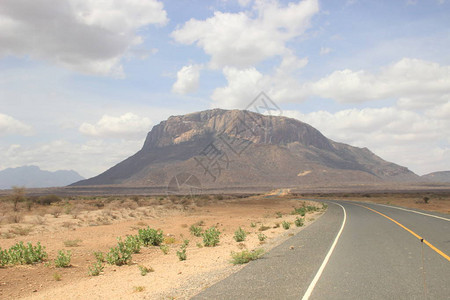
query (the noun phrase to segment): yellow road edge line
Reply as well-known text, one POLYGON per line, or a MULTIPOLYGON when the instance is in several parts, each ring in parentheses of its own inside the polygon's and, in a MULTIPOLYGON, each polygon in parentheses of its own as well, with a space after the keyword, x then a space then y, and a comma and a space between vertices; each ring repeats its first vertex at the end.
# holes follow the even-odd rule
POLYGON ((450 257, 446 254, 437 248, 429 242, 428 241, 424 239, 413 231, 408 228, 395 220, 374 209, 367 207, 363 205, 352 203, 352 204, 363 207, 376 213, 388 219, 407 231, 420 240, 423 240, 424 243, 437 253, 449 261, 450 261, 450 257))

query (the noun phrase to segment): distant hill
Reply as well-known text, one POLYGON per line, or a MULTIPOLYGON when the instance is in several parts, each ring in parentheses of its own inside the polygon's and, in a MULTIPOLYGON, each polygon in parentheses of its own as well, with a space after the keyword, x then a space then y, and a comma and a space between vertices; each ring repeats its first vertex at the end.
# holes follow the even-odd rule
POLYGON ((180 116, 173 116, 157 125, 149 132, 142 149, 132 156, 99 175, 73 184, 73 186, 100 185, 120 185, 125 186, 164 187, 172 183, 177 186, 193 180, 193 174, 203 187, 272 186, 327 185, 352 183, 415 182, 421 178, 406 168, 384 160, 365 148, 359 148, 330 140, 312 126, 292 118, 263 115, 247 111, 214 109, 180 116))
POLYGON ((446 183, 450 183, 450 171, 441 171, 439 172, 435 172, 431 173, 421 176, 422 179, 426 179, 427 181, 438 182, 446 183))
POLYGON ((22 166, 24 167, 10 168, 0 171, 0 189, 9 189, 13 186, 24 186, 28 188, 58 187, 65 186, 80 180, 85 179, 73 170, 62 170, 53 172, 42 170, 36 166, 22 166))

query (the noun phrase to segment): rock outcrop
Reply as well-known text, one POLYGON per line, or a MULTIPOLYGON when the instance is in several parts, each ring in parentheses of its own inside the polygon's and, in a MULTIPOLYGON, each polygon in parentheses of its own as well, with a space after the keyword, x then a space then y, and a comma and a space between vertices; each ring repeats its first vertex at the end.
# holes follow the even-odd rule
POLYGON ((342 183, 397 181, 417 181, 420 177, 404 167, 385 161, 366 148, 359 148, 333 141, 327 138, 312 126, 292 118, 268 116, 247 111, 214 109, 180 116, 173 116, 157 125, 149 132, 141 150, 132 156, 96 177, 78 182, 73 185, 106 185, 117 184, 133 186, 164 186, 178 174, 187 173, 195 175, 203 185, 220 186, 292 186, 301 184, 342 183))

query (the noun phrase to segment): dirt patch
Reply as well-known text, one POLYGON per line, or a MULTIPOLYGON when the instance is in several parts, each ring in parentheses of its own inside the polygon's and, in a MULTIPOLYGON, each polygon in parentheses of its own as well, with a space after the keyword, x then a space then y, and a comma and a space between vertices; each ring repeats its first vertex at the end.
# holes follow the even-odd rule
POLYGON ((66 210, 52 212, 42 211, 37 214, 27 213, 18 224, 1 224, 0 231, 4 238, 0 240, 0 247, 5 249, 20 241, 31 242, 34 246, 38 241, 45 246, 48 253, 47 263, 40 263, 35 265, 11 266, 0 268, 0 298, 11 299, 162 299, 186 299, 242 268, 230 263, 232 251, 252 250, 258 248, 270 249, 303 228, 293 225, 297 215, 290 214, 295 208, 299 208, 303 205, 313 205, 319 207, 319 211, 307 213, 304 219, 306 227, 323 213, 322 206, 316 202, 293 200, 281 197, 252 197, 244 199, 203 197, 205 199, 170 199, 166 198, 132 199, 119 199, 105 203, 97 209, 89 208, 91 203, 102 203, 103 199, 95 199, 69 202, 66 210), (104 271, 98 276, 88 276, 88 268, 95 263, 94 251, 108 252, 110 248, 117 244, 116 238, 137 234, 138 230, 147 226, 163 230, 169 252, 165 254, 158 246, 142 247, 140 253, 133 254, 132 263, 124 266, 105 265, 104 271), (191 234, 189 228, 192 224, 198 224, 204 230, 214 225, 221 233, 219 246, 214 247, 203 247, 202 237, 196 237, 191 234), (53 261, 60 249, 72 251, 71 268, 55 268, 53 261), (239 226, 248 234, 244 242, 236 242, 232 236, 239 226), (176 254, 186 239, 190 240, 186 250, 187 259, 181 262, 176 254), (139 266, 154 270, 142 277, 139 266), (263 234, 268 238, 262 244, 258 238, 258 234, 263 234), (291 223, 291 227, 287 230, 283 228, 283 221, 291 223))

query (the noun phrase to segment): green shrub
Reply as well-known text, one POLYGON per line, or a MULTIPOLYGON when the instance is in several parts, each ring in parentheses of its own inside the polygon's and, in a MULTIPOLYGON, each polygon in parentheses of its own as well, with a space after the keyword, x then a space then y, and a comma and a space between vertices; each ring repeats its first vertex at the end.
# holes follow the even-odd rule
POLYGON ((165 255, 168 254, 170 248, 168 247, 170 246, 164 245, 160 245, 160 248, 161 250, 165 255))
POLYGON ((160 230, 156 230, 149 227, 145 228, 147 229, 139 229, 138 234, 139 238, 143 244, 144 246, 148 246, 152 245, 155 246, 159 246, 164 240, 163 232, 160 230))
POLYGON ((217 245, 219 243, 220 231, 213 226, 208 229, 202 234, 203 238, 203 242, 205 246, 209 247, 213 247, 217 245))
POLYGON ((128 264, 131 262, 132 256, 132 250, 128 248, 124 242, 123 243, 119 237, 118 239, 118 243, 116 247, 110 248, 110 250, 108 254, 107 252, 106 258, 107 262, 112 265, 116 265, 119 266, 123 265, 128 264))
POLYGON ((196 227, 194 223, 193 225, 190 226, 190 230, 189 228, 191 234, 197 237, 200 237, 202 234, 202 228, 201 228, 197 226, 196 227))
POLYGON ((71 256, 71 252, 70 250, 66 252, 63 250, 59 250, 58 253, 57 257, 54 262, 56 267, 59 268, 65 268, 70 266, 71 256))
POLYGON ((306 210, 304 207, 299 207, 301 208, 295 208, 294 211, 291 212, 292 215, 296 215, 305 216, 306 210))
POLYGON ((282 225, 285 230, 288 230, 290 227, 290 222, 284 221, 283 220, 282 225))
POLYGON ((314 206, 306 206, 306 211, 309 212, 313 212, 318 210, 318 208, 314 206))
MULTIPOLYGON (((45 251, 45 247, 41 246, 40 242, 37 243, 37 246, 33 246, 29 241, 26 246, 22 243, 24 242, 20 242, 10 247, 7 252, 7 256, 8 264, 31 264, 35 263, 40 262, 47 258, 48 255, 45 251)), ((4 256, 3 261, 5 260, 5 254, 1 255, 4 256)))
POLYGON ((9 258, 8 251, 6 250, 2 250, 0 247, 0 266, 6 266, 9 262, 9 258))
POLYGON ((264 241, 267 239, 267 236, 262 233, 259 233, 258 236, 259 241, 263 242, 264 241))
POLYGON ((140 251, 141 245, 141 241, 139 237, 138 236, 128 235, 125 240, 125 244, 128 249, 133 253, 139 253, 140 251))
POLYGON ((140 265, 138 266, 140 271, 140 272, 142 276, 146 276, 149 272, 154 272, 153 268, 150 267, 150 268, 140 265))
POLYGON ((103 272, 104 267, 102 262, 97 260, 92 266, 92 269, 90 266, 88 269, 88 275, 91 276, 96 276, 100 275, 101 272, 103 272))
POLYGON ((182 251, 177 251, 176 253, 180 261, 183 261, 187 259, 186 249, 189 243, 189 240, 184 240, 184 242, 180 250, 182 251))
POLYGON ((237 264, 244 264, 249 262, 250 261, 255 260, 259 258, 264 254, 264 250, 262 249, 256 249, 258 250, 251 251, 245 250, 241 252, 232 252, 231 254, 232 260, 231 262, 236 265, 237 264))
POLYGON ((247 235, 245 231, 244 231, 240 226, 236 232, 235 230, 234 238, 236 242, 241 242, 245 240, 246 239, 246 235, 247 235))
POLYGON ((282 218, 282 213, 280 212, 276 212, 276 218, 282 218))
POLYGON ((328 205, 326 203, 322 203, 322 208, 323 210, 327 209, 328 205))
POLYGON ((304 219, 299 217, 297 217, 294 222, 297 228, 298 227, 302 227, 304 224, 304 219))
POLYGON ((251 222, 250 226, 253 228, 256 227, 256 223, 252 222, 251 222))
POLYGON ((100 251, 99 252, 95 252, 93 253, 95 258, 96 258, 97 262, 103 262, 107 261, 105 259, 104 253, 100 251))
POLYGON ((180 261, 182 261, 187 259, 186 250, 187 249, 181 249, 181 251, 177 251, 176 253, 180 261))

